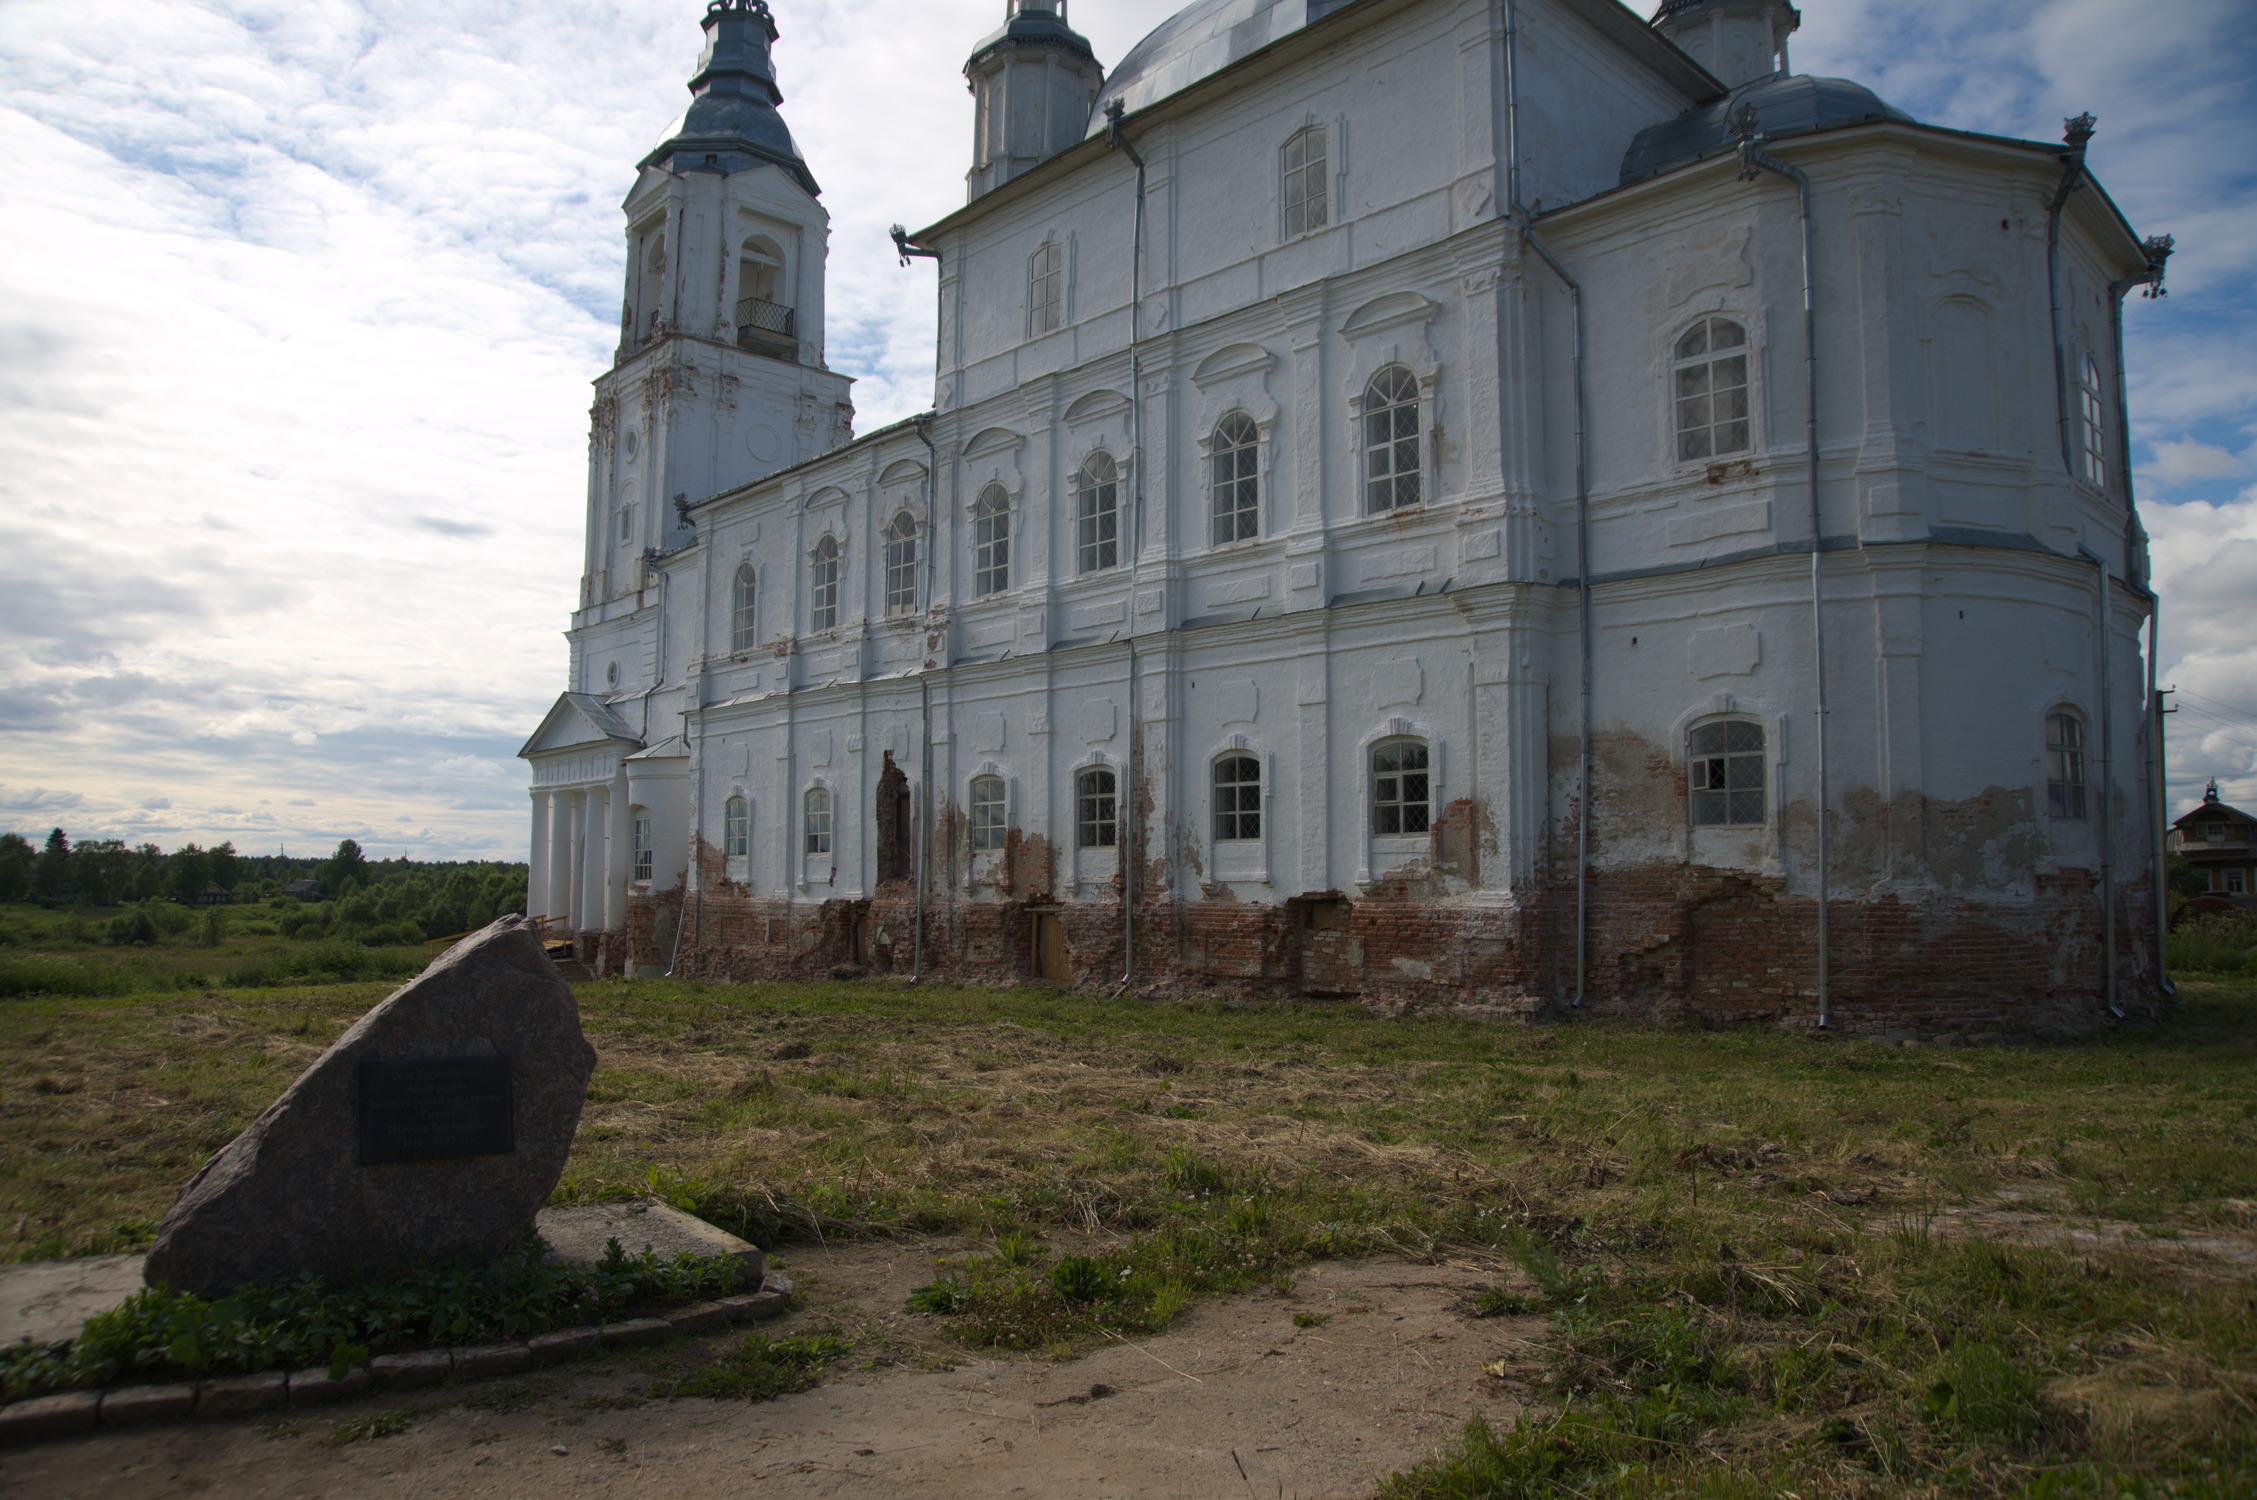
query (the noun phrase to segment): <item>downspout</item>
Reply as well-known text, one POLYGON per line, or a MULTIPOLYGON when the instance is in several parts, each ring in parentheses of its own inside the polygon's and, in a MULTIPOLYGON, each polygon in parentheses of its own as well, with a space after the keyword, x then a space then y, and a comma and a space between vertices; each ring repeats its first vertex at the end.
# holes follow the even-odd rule
POLYGON ((1810 179, 1804 171, 1763 150, 1754 107, 1745 103, 1732 113, 1731 128, 1739 147, 1741 181, 1753 182, 1765 171, 1787 178, 1797 186, 1800 222, 1803 317, 1806 348, 1806 458, 1811 536, 1810 571, 1817 797, 1816 842, 1817 905, 1816 914, 1817 1025, 1821 1030, 1830 1026, 1830 800, 1822 565, 1823 549, 1818 432, 1818 363, 1814 284, 1815 273, 1814 230, 1810 179))
POLYGON ((2102 899, 2104 994, 2108 1011, 2120 1021, 2125 1014, 2117 998, 2113 848, 2114 804, 2112 690, 2112 633, 2110 577, 2106 559, 2080 546, 2079 553, 2095 567, 2097 584, 2096 625, 2098 633, 2099 722, 2100 756, 2099 859, 2102 899))
POLYGON ((1108 103, 1105 113, 1108 143, 1127 157, 1136 170, 1132 247, 1129 356, 1131 389, 1132 514, 1130 532, 1130 584, 1132 612, 1129 634, 1129 734, 1126 795, 1129 811, 1121 853, 1124 949, 1123 987, 1133 983, 1137 769, 1139 760, 1138 665, 1133 619, 1133 597, 1141 562, 1145 490, 1145 467, 1143 445, 1141 358, 1141 277, 1145 228, 1147 166, 1123 130, 1124 102, 1117 97, 1108 103))
MULTIPOLYGON (((2165 996, 2176 996, 2167 971, 2164 943, 2168 925, 2167 852, 2168 813, 2163 713, 2158 685, 2159 618, 2160 602, 2149 579, 2143 579, 2149 594, 2146 699, 2152 719, 2151 776, 2152 875, 2156 985, 2165 996)), ((2139 272, 2111 283, 2110 289, 2111 336, 2119 457, 2119 474, 2127 515, 2127 574, 2129 570, 2130 527, 2138 525, 2130 442, 2129 410, 2124 347, 2123 299, 2136 285, 2149 300, 2167 295, 2163 282, 2167 260, 2176 246, 2172 237, 2164 234, 2142 242, 2148 264, 2139 272)))
MULTIPOLYGON (((919 674, 922 742, 920 756, 922 796, 917 806, 918 836, 916 871, 916 900, 911 985, 921 983, 926 914, 933 777, 931 696, 928 670, 919 674)), ((915 431, 928 450, 927 481, 927 514, 925 544, 925 602, 928 615, 932 607, 935 547, 933 541, 937 518, 937 451, 930 435, 929 418, 917 418, 914 423, 915 431)))
POLYGON ((1537 255, 1566 286, 1570 299, 1576 508, 1579 695, 1575 949, 1575 985, 1570 1007, 1581 1008, 1587 993, 1592 758, 1593 642, 1590 553, 1587 418, 1582 287, 1533 232, 1531 210, 1521 201, 1517 67, 1518 0, 1507 0, 1505 50, 1508 132, 1508 203, 1523 244, 1537 255))
POLYGON ((2063 212, 2070 197, 2084 181, 2086 147, 2096 128, 2095 117, 2088 112, 2064 121, 2063 176, 2047 210, 2047 257, 2051 330, 2056 378, 2057 438, 2065 476, 2074 476, 2070 404, 2068 393, 2069 375, 2063 319, 2060 266, 2060 234, 2063 212))

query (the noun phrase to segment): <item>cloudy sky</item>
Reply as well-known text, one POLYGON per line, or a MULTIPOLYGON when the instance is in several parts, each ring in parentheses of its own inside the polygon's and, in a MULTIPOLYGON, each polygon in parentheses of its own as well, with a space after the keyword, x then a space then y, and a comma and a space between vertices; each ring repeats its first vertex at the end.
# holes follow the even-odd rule
MULTIPOLYGON (((526 800, 515 750, 563 681, 562 627, 576 584, 588 388, 615 341, 621 248, 617 207, 636 162, 683 103, 701 0, 0 0, 0 829, 319 852, 350 835, 384 855, 522 857, 526 800)), ((2247 0, 1806 0, 1797 70, 1855 76, 1922 119, 2051 141, 2068 113, 2097 113, 2096 170, 2142 232, 2178 235, 2169 299, 2128 309, 2139 476, 2166 605, 2164 676, 2182 689, 2171 772, 2179 804, 2213 774, 2246 806, 2257 798, 2257 335, 2257 18, 2247 0)), ((934 220, 961 200, 970 106, 955 60, 999 20, 1003 0, 777 0, 785 110, 833 214, 829 352, 857 385, 863 429, 918 411, 930 400, 931 273, 895 265, 883 228, 934 220)), ((1175 0, 1079 0, 1073 18, 1110 63, 1175 7, 1175 0)))

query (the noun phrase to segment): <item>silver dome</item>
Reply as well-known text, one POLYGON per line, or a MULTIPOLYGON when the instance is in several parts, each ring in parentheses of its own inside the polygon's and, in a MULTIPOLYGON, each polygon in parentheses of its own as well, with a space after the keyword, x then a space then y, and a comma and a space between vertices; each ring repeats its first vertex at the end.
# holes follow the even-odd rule
POLYGON ((1101 134, 1107 108, 1116 98, 1132 113, 1174 94, 1347 5, 1354 0, 1199 0, 1155 29, 1124 57, 1099 94, 1086 134, 1101 134))

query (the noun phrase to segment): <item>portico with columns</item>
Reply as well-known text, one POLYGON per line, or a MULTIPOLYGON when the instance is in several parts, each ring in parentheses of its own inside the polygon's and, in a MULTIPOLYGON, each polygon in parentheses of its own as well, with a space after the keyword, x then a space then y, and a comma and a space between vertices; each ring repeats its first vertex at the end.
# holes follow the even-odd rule
POLYGON ((540 920, 548 937, 592 937, 624 926, 634 847, 634 804, 628 760, 646 747, 612 708, 588 694, 566 693, 519 752, 532 766, 529 914, 540 920))

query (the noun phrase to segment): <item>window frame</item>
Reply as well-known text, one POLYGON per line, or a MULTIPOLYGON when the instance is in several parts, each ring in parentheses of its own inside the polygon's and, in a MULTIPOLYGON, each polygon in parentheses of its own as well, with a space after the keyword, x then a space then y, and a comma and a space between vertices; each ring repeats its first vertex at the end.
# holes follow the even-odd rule
POLYGON ((1392 733, 1369 744, 1364 759, 1370 836, 1376 839, 1425 838, 1431 833, 1432 821, 1434 754, 1430 740, 1416 735, 1392 733), (1390 794, 1386 781, 1406 782, 1414 776, 1421 782, 1419 797, 1408 796, 1408 785, 1397 785, 1390 794), (1382 757, 1392 754, 1401 757, 1415 751, 1417 762, 1382 765, 1382 757), (1412 821, 1415 807, 1416 829, 1405 826, 1412 821), (1396 827, 1385 826, 1391 819, 1396 827))
POLYGON ((1001 484, 991 484, 982 490, 973 507, 973 594, 975 598, 986 598, 1006 593, 1010 588, 1010 530, 1011 498, 1001 484))
POLYGON ((724 859, 742 859, 749 856, 750 815, 748 799, 738 792, 725 800, 722 851, 724 859))
POLYGON ((981 773, 972 777, 968 785, 967 808, 968 839, 970 851, 976 855, 1001 852, 1007 847, 1009 827, 1008 801, 1009 797, 1008 784, 1002 776, 991 773, 981 773))
POLYGON ((1382 515, 1425 504, 1423 410, 1424 394, 1417 376, 1407 365, 1390 362, 1367 380, 1355 423, 1363 491, 1363 515, 1382 515), (1373 472, 1384 453, 1385 473, 1373 472), (1410 467, 1402 467, 1407 452, 1410 467))
POLYGON ((1211 827, 1215 844, 1258 844, 1264 837, 1264 769, 1261 758, 1249 750, 1231 750, 1215 757, 1210 769, 1211 827), (1235 769, 1237 774, 1225 779, 1235 769))
POLYGON ((1279 149, 1279 183, 1282 239, 1293 240, 1328 227, 1330 202, 1329 154, 1325 124, 1311 121, 1292 133, 1279 149))
POLYGON ((2083 354, 2074 378, 2078 424, 2077 457, 2079 471, 2076 477, 2096 487, 2106 488, 2109 444, 2106 403, 2103 398, 2102 375, 2097 361, 2089 351, 2083 354))
POLYGON ((730 630, 730 649, 733 654, 748 652, 757 648, 757 574, 750 561, 746 560, 739 565, 732 578, 730 630))
POLYGON ((809 586, 809 623, 811 632, 819 633, 836 629, 839 623, 841 562, 843 549, 835 535, 826 533, 810 551, 809 586))
POLYGON ((1212 430, 1208 454, 1211 545, 1220 548, 1260 539, 1262 533, 1260 511, 1260 426, 1249 413, 1235 409, 1220 417, 1212 430))
POLYGON ((1119 492, 1121 472, 1118 462, 1103 448, 1093 450, 1074 473, 1077 577, 1115 570, 1121 565, 1119 492), (1101 478, 1097 466, 1104 466, 1101 478))
POLYGON ((1054 332, 1063 326, 1065 294, 1064 250, 1061 242, 1052 238, 1043 242, 1030 254, 1028 264, 1027 325, 1029 339, 1054 332))
POLYGON ((1705 314, 1673 335, 1668 346, 1668 395, 1672 461, 1679 465, 1705 465, 1755 453, 1754 406, 1755 337, 1747 319, 1722 312, 1705 314), (1719 391, 1738 392, 1738 415, 1718 417, 1715 409, 1719 391), (1715 379, 1717 365, 1738 363, 1738 382, 1721 388, 1715 379), (1719 447, 1718 431, 1737 425, 1737 446, 1719 447), (1703 377, 1700 390, 1690 393, 1685 390, 1686 376, 1697 370, 1703 377), (1720 327, 1732 330, 1739 342, 1719 345, 1715 338, 1720 327), (1688 423, 1688 402, 1700 401, 1701 421, 1688 423), (1698 353, 1684 353, 1684 345, 1697 334, 1703 341, 1698 353), (1692 453, 1688 440, 1697 434, 1701 451, 1692 453))
POLYGON ((1769 760, 1772 734, 1767 723, 1744 714, 1707 717, 1687 727, 1683 744, 1686 770, 1686 819, 1689 830, 1766 828, 1770 820, 1771 769, 1769 760), (1754 768, 1754 785, 1734 780, 1751 763, 1754 768), (1720 743, 1704 748, 1702 738, 1721 730, 1720 743), (1752 746, 1734 732, 1743 730, 1754 737, 1752 746), (1704 808, 1716 808, 1716 816, 1704 815, 1704 808), (1741 816, 1752 807, 1754 817, 1741 816))
POLYGON ((835 800, 829 788, 822 785, 809 786, 803 796, 801 845, 804 856, 833 855, 835 841, 835 800))
POLYGON ((655 868, 654 823, 650 810, 642 807, 630 807, 630 883, 647 885, 652 882, 655 868))
POLYGON ((905 507, 888 523, 883 538, 883 613, 886 618, 897 619, 915 615, 918 607, 917 556, 921 532, 914 516, 905 507))
POLYGON ((1076 850, 1119 849, 1120 837, 1118 774, 1111 765, 1101 764, 1083 767, 1074 776, 1076 850), (1100 778, 1103 782, 1103 790, 1093 789, 1100 778))
POLYGON ((2066 707, 2050 710, 2045 719, 2045 765, 2047 814, 2050 820, 2083 821, 2089 814, 2087 747, 2089 735, 2082 717, 2066 707))

